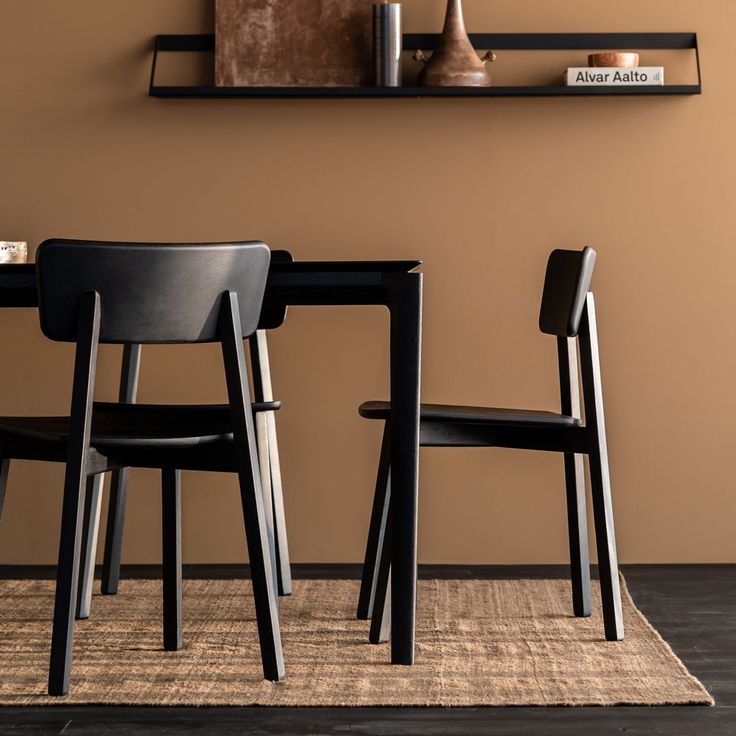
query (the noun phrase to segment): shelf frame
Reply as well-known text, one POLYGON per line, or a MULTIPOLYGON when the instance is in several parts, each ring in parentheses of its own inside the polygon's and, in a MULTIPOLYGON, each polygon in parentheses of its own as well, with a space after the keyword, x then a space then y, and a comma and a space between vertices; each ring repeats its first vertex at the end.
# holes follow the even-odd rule
MULTIPOLYGON (((697 70, 697 84, 690 85, 577 87, 567 86, 420 87, 416 86, 388 87, 218 87, 214 85, 159 85, 156 81, 156 70, 159 53, 182 52, 215 52, 215 34, 160 34, 155 36, 149 88, 149 96, 163 98, 258 98, 262 99, 345 98, 452 97, 551 97, 669 95, 693 95, 702 93, 702 79, 697 33, 511 33, 495 34, 475 33, 469 35, 475 49, 512 50, 657 50, 694 50, 697 70)), ((420 49, 435 50, 441 34, 407 34, 403 35, 402 46, 405 51, 420 49)))

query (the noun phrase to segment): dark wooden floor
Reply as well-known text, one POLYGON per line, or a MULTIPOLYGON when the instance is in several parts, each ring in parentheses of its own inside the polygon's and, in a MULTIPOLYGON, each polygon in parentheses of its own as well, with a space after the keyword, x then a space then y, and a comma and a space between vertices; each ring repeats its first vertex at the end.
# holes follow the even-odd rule
MULTIPOLYGON (((703 736, 736 735, 736 565, 689 566, 626 566, 623 571, 635 602, 715 698, 717 706, 581 708, 471 708, 467 709, 377 708, 346 709, 328 708, 277 709, 263 708, 205 708, 72 707, 34 708, 0 708, 0 734, 87 736, 106 734, 113 736, 186 734, 209 735, 343 734, 414 736, 471 736, 538 734, 542 736, 590 736, 660 734, 671 736, 703 736)), ((566 574, 564 569, 553 567, 432 567, 421 570, 426 577, 553 577, 566 574)), ((358 574, 355 567, 302 566, 296 573, 304 577, 346 577, 358 574)), ((188 568, 189 576, 214 576, 242 574, 232 568, 188 568)), ((27 569, 0 567, 0 576, 12 577, 30 574, 27 569)), ((126 571, 128 575, 147 576, 152 571, 138 568, 126 571)), ((49 576, 50 569, 31 570, 33 576, 49 576)))

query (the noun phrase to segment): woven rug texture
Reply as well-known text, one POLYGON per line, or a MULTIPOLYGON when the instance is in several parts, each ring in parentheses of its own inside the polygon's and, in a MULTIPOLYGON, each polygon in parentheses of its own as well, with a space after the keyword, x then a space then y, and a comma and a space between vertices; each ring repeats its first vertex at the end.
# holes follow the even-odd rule
POLYGON ((422 580, 419 584, 415 666, 391 666, 389 646, 368 644, 368 623, 354 618, 359 584, 352 580, 296 580, 293 595, 281 600, 281 624, 287 678, 278 684, 263 680, 250 582, 238 580, 185 580, 183 591, 183 648, 177 652, 163 651, 161 585, 159 580, 124 580, 116 596, 94 595, 90 620, 76 622, 71 692, 65 697, 49 698, 46 692, 54 581, 0 580, 0 704, 15 705, 67 704, 329 706, 459 706, 669 704, 713 704, 712 698, 636 608, 624 584, 623 605, 626 634, 623 642, 604 641, 598 583, 593 584, 593 616, 575 619, 571 612, 570 584, 566 580, 422 580))

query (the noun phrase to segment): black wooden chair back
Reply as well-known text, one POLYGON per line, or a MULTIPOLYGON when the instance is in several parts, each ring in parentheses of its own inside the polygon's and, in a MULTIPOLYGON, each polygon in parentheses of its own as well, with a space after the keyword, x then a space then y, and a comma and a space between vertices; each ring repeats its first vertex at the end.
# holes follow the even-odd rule
POLYGON ((594 268, 596 257, 596 251, 588 246, 581 251, 555 250, 550 254, 547 265, 539 321, 539 329, 544 333, 561 337, 577 337, 594 268))
POLYGON ((222 295, 227 292, 237 295, 242 337, 253 334, 258 325, 270 262, 270 251, 265 244, 258 242, 207 244, 153 244, 58 240, 47 240, 38 249, 36 259, 38 274, 41 329, 51 340, 77 342, 80 306, 84 293, 95 292, 99 295, 101 310, 99 341, 106 343, 198 343, 218 340, 222 295))

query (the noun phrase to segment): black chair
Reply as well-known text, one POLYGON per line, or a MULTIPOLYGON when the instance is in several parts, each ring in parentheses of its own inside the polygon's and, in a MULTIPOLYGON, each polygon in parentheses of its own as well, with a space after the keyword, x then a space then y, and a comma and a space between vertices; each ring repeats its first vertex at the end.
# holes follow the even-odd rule
MULTIPOLYGON (((549 257, 544 285, 539 322, 540 331, 557 337, 561 398, 561 413, 495 408, 422 404, 420 412, 420 445, 427 447, 499 447, 564 452, 573 604, 575 616, 590 616, 591 604, 583 456, 588 455, 606 640, 621 640, 624 635, 603 408, 597 332, 593 294, 588 291, 596 257, 595 251, 587 246, 583 251, 556 250, 549 257), (580 345, 585 424, 581 422, 577 341, 580 345)), ((359 619, 372 618, 370 638, 375 643, 386 640, 389 632, 387 590, 390 571, 389 527, 390 523, 390 403, 373 401, 362 404, 359 409, 361 417, 384 420, 384 432, 357 613, 359 619)))
MULTIPOLYGON (((274 402, 268 352, 267 331, 280 327, 286 319, 287 306, 276 303, 264 305, 256 333, 249 338, 253 383, 256 436, 267 520, 273 539, 273 557, 279 595, 291 595, 292 588, 275 413, 280 407, 279 402, 274 402)), ((119 584, 124 522, 128 483, 128 468, 113 470, 111 477, 102 570, 101 593, 107 595, 117 594, 119 584)), ((90 614, 94 569, 101 510, 102 475, 96 475, 91 486, 85 511, 83 554, 81 563, 77 618, 85 620, 90 614)), ((124 351, 119 396, 120 403, 135 404, 141 356, 141 345, 125 345, 124 351)), ((293 256, 288 251, 272 250, 271 263, 293 262, 293 256)))
POLYGON ((163 541, 164 648, 171 651, 181 647, 180 470, 236 472, 239 478, 264 676, 275 681, 284 676, 276 594, 260 478, 243 343, 257 328, 270 260, 268 248, 262 243, 163 245, 128 244, 50 240, 40 246, 37 253, 41 329, 49 339, 77 343, 70 417, 0 417, 0 458, 46 460, 66 463, 66 468, 49 677, 49 695, 65 694, 69 685, 85 497, 95 475, 130 466, 162 469, 163 541), (221 342, 229 402, 227 413, 216 407, 93 403, 98 344, 196 343, 221 342))

